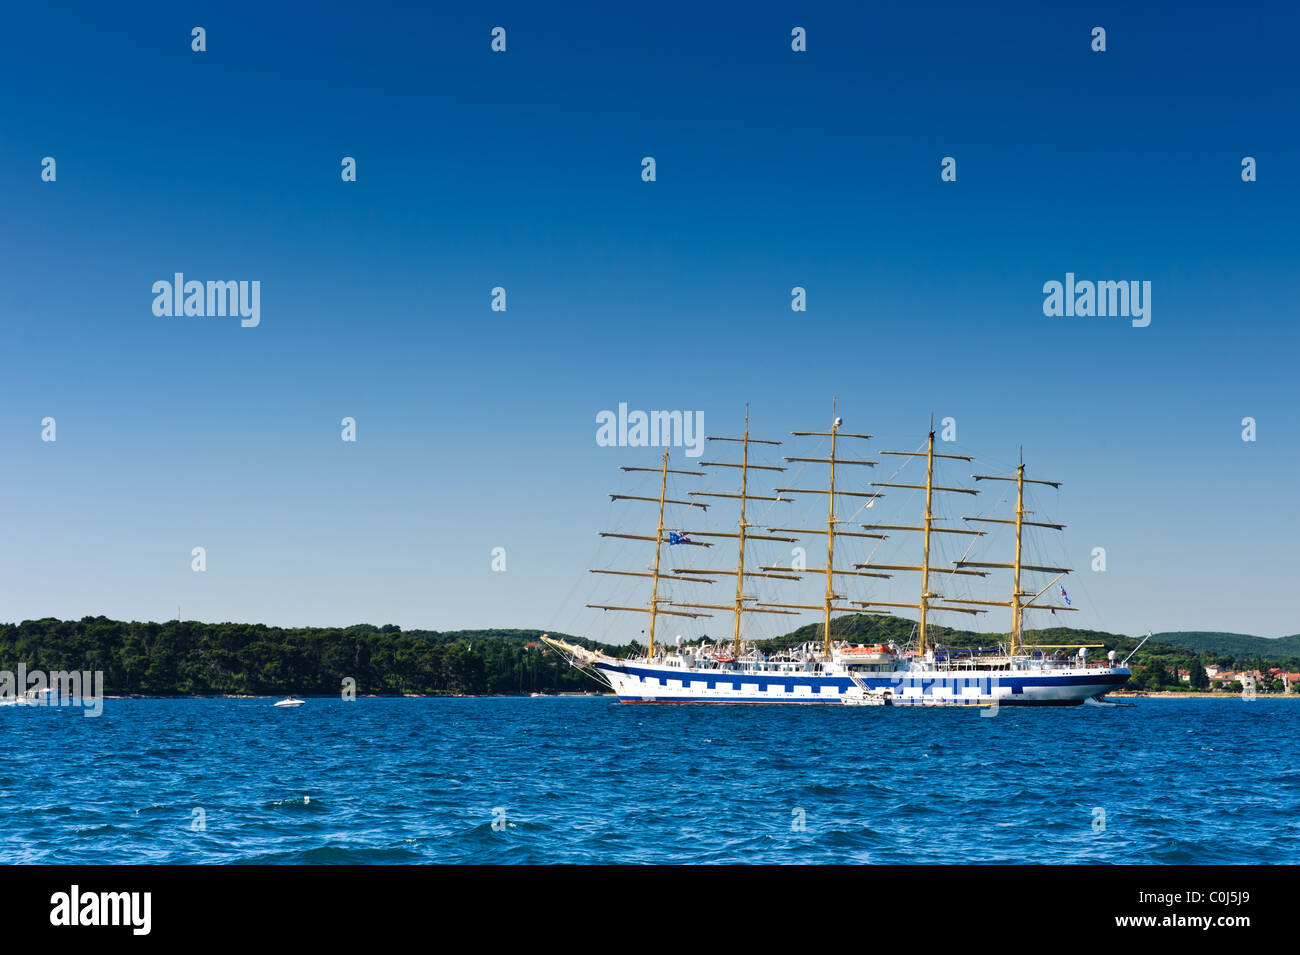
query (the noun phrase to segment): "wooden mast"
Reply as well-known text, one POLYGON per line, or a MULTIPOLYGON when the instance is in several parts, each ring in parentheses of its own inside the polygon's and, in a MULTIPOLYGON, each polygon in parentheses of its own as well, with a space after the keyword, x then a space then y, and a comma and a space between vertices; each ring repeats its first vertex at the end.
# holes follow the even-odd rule
POLYGON ((1022 536, 1024 527, 1031 526, 1062 530, 1065 525, 1024 520, 1025 515, 1032 513, 1024 508, 1024 484, 1042 484, 1058 489, 1061 482, 1026 479, 1022 448, 1016 477, 984 475, 972 475, 974 480, 1015 481, 1017 486, 1015 520, 969 517, 963 519, 985 523, 1015 524, 1014 562, 1010 564, 959 562, 958 567, 981 567, 1010 569, 1013 573, 1012 595, 1010 601, 982 601, 992 606, 1009 606, 1011 610, 1011 626, 1009 653, 1013 657, 1023 643, 1023 610, 1028 609, 1041 609, 1073 611, 1077 608, 1061 605, 1039 604, 1035 601, 1054 583, 1071 570, 1063 568, 1024 564, 1022 557, 1022 536), (1031 594, 1022 590, 1021 578, 1024 571, 1057 574, 1043 589, 1031 594))
POLYGON ((929 560, 932 518, 933 468, 935 434, 932 421, 928 436, 926 489, 924 518, 922 575, 918 625, 919 641, 919 654, 924 655, 927 649, 926 621, 930 595, 929 586, 929 560))
MULTIPOLYGON (((786 457, 787 461, 829 464, 828 488, 776 488, 777 494, 792 493, 826 494, 828 498, 826 529, 769 527, 772 532, 791 532, 805 534, 824 534, 827 539, 826 568, 804 568, 809 573, 825 573, 825 601, 820 605, 786 604, 763 604, 772 607, 817 610, 823 611, 823 648, 827 661, 832 657, 831 616, 833 612, 852 611, 851 607, 835 605, 842 598, 834 591, 834 575, 842 575, 888 578, 890 574, 838 568, 834 565, 834 543, 837 536, 884 539, 887 535, 836 530, 839 522, 836 516, 835 504, 836 496, 855 496, 875 499, 884 495, 877 492, 859 492, 836 490, 836 464, 875 467, 876 461, 841 459, 837 455, 838 438, 843 437, 867 440, 872 435, 841 433, 842 420, 836 415, 837 403, 833 397, 831 429, 827 432, 791 432, 796 436, 830 437, 830 449, 828 458, 786 457)), ((764 571, 777 569, 773 567, 763 567, 764 571)))
MULTIPOLYGON (((935 432, 932 418, 925 451, 883 451, 887 455, 926 458, 926 480, 924 485, 892 482, 873 482, 872 487, 892 487, 926 491, 923 518, 921 526, 872 524, 863 524, 866 529, 884 529, 921 532, 923 536, 922 561, 921 565, 887 565, 870 563, 856 564, 855 567, 913 571, 919 571, 921 575, 920 597, 917 604, 884 603, 865 601, 853 601, 866 609, 874 607, 906 607, 918 610, 918 653, 924 654, 929 646, 927 629, 929 610, 973 614, 988 612, 983 610, 950 606, 964 601, 948 601, 930 590, 931 561, 930 556, 932 535, 937 533, 980 535, 984 532, 934 526, 933 495, 937 492, 976 495, 977 490, 934 484, 934 463, 936 459, 972 460, 969 456, 939 453, 935 451, 935 432), (936 598, 946 601, 941 604, 930 603, 936 598)), ((945 569, 944 574, 988 576, 983 570, 945 569)))
MULTIPOLYGON (((649 637, 648 658, 654 657, 657 616, 664 614, 692 618, 707 617, 711 614, 661 609, 660 603, 673 603, 659 597, 659 583, 661 579, 711 584, 713 580, 698 576, 692 577, 676 575, 665 576, 661 574, 661 557, 665 526, 665 507, 668 503, 707 510, 708 504, 691 501, 667 499, 666 492, 668 473, 699 477, 701 472, 669 469, 669 452, 665 451, 661 468, 625 466, 620 469, 625 472, 653 472, 661 475, 661 489, 658 498, 634 495, 609 494, 611 501, 647 501, 659 503, 656 535, 610 532, 599 532, 602 537, 649 541, 656 542, 655 556, 651 571, 592 568, 591 573, 622 576, 649 577, 652 581, 652 591, 648 607, 634 607, 618 605, 586 604, 588 608, 649 614, 649 637)), ((700 541, 697 546, 713 546, 700 541)))
POLYGON ((1021 602, 1022 536, 1024 512, 1024 468, 1022 447, 1017 472, 1017 498, 1015 520, 1015 546, 1013 580, 1012 607, 1012 622, 1010 642, 1010 655, 1014 656, 1021 639, 1023 616, 1021 602))
POLYGON ((824 654, 829 662, 832 653, 830 628, 832 603, 835 597, 832 581, 832 570, 834 566, 835 512, 835 483, 836 437, 841 421, 835 414, 837 407, 836 400, 833 396, 833 422, 831 427, 830 440, 827 527, 827 553, 825 578, 824 631, 824 654))
MULTIPOLYGON (((758 572, 745 570, 745 544, 755 540, 794 542, 795 538, 750 533, 746 505, 749 500, 780 501, 784 498, 748 494, 748 471, 753 470, 785 471, 785 467, 753 464, 749 462, 749 448, 751 444, 778 445, 782 442, 751 438, 749 430, 749 411, 747 403, 745 429, 742 437, 706 436, 706 440, 742 443, 742 461, 738 463, 718 461, 699 461, 700 467, 727 467, 741 469, 740 493, 706 492, 690 492, 690 496, 703 496, 737 499, 741 502, 737 533, 698 531, 686 532, 692 537, 736 538, 738 545, 738 558, 734 574, 736 578, 736 595, 733 604, 700 604, 669 601, 670 606, 731 611, 733 615, 733 660, 739 657, 741 643, 743 615, 747 613, 794 614, 788 609, 776 609, 774 605, 745 606, 744 581, 748 577, 764 577, 799 580, 800 576, 788 573, 788 568, 763 568, 758 572), (787 573, 765 572, 780 569, 787 573)), ((691 574, 729 576, 734 572, 729 570, 690 568, 691 574)))
POLYGON ((738 534, 738 559, 736 577, 736 596, 734 612, 733 658, 738 660, 740 653, 741 622, 744 596, 743 590, 746 531, 747 527, 746 518, 749 433, 749 407, 747 402, 745 416, 745 428, 742 440, 742 462, 740 496, 740 512, 738 534))
POLYGON ((653 571, 652 593, 649 611, 649 640, 648 657, 653 659, 655 652, 655 632, 658 607, 658 588, 660 576, 660 566, 664 525, 663 521, 668 471, 669 452, 664 450, 662 476, 658 513, 658 523, 653 571))

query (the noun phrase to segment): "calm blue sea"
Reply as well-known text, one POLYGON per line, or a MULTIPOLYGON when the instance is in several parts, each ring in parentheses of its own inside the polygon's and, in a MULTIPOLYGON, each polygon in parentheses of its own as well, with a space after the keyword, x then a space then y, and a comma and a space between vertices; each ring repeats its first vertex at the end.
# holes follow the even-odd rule
POLYGON ((108 700, 100 718, 85 718, 77 708, 0 708, 0 861, 7 863, 727 863, 1300 863, 1300 702, 1143 699, 1119 708, 1005 709, 992 718, 964 709, 629 706, 604 698, 310 700, 298 709, 274 709, 270 700, 108 700))

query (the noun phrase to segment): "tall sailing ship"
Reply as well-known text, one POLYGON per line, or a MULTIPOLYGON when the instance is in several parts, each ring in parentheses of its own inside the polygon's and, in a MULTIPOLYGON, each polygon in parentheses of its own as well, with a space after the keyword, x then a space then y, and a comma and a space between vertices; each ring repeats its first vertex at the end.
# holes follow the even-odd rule
POLYGON ((768 494, 754 492, 757 475, 786 471, 786 466, 755 463, 752 452, 780 446, 781 442, 750 437, 748 409, 741 437, 709 436, 706 440, 739 450, 738 460, 700 461, 701 470, 671 469, 667 450, 659 468, 623 467, 624 472, 658 472, 659 495, 610 494, 611 500, 657 504, 657 529, 652 533, 603 532, 601 536, 653 544, 652 562, 644 569, 595 568, 592 573, 642 578, 650 583, 646 605, 587 604, 595 610, 646 615, 648 646, 641 656, 615 657, 548 636, 541 638, 628 703, 732 703, 902 705, 1075 705, 1124 685, 1132 673, 1110 652, 1104 662, 1087 660, 1091 645, 1025 644, 1024 611, 1070 612, 1074 607, 1043 601, 1046 594, 1070 569, 1024 562, 1025 529, 1063 530, 1063 525, 1026 519, 1025 485, 1059 486, 1059 482, 1026 478, 1023 459, 1013 474, 973 474, 974 482, 1012 482, 1017 496, 1014 517, 963 516, 964 523, 1014 525, 1014 558, 1005 564, 964 559, 986 531, 975 527, 949 527, 935 515, 938 495, 979 495, 980 490, 935 483, 936 461, 972 462, 969 456, 936 452, 933 424, 922 449, 880 452, 903 462, 925 460, 925 482, 878 481, 860 484, 843 479, 844 470, 874 469, 878 461, 840 455, 841 443, 869 441, 872 435, 845 432, 835 409, 829 431, 791 432, 798 439, 818 438, 828 448, 827 457, 786 456, 787 464, 827 466, 826 487, 776 487, 768 494), (937 646, 929 619, 934 613, 986 614, 992 606, 1010 608, 1011 631, 1000 645, 986 650, 937 646), (911 640, 864 644, 832 637, 832 617, 844 613, 889 614, 900 608, 917 612, 911 640), (756 620, 810 611, 821 612, 821 639, 779 649, 752 638, 756 620), (877 563, 872 552, 865 561, 847 562, 836 554, 839 542, 883 541, 896 532, 919 535, 920 564, 877 563), (858 523, 838 517, 857 502, 857 511, 872 509, 888 489, 904 489, 925 497, 918 524, 858 523), (751 508, 794 503, 804 495, 826 496, 825 527, 759 526, 751 508), (662 617, 695 619, 731 616, 731 638, 665 645, 657 633, 662 617), (825 567, 754 562, 746 548, 815 540, 825 540, 825 567), (735 502, 739 517, 734 530, 694 530, 665 521, 668 508, 696 515, 712 506, 709 497, 735 502), (850 599, 844 591, 872 580, 888 580, 900 572, 920 575, 915 602, 850 599), (1011 593, 1007 600, 974 599, 940 592, 967 578, 985 579, 994 571, 1010 571, 1011 593), (669 477, 699 479, 709 472, 705 468, 740 472, 736 490, 693 490, 683 498, 669 498, 669 477), (764 599, 758 591, 814 576, 825 581, 821 603, 793 603, 764 599), (735 541, 736 566, 664 567, 664 552, 700 549, 707 555, 735 541), (689 585, 714 586, 735 579, 735 597, 728 603, 677 599, 689 585), (941 564, 931 559, 935 535, 951 535, 972 542, 960 559, 941 564), (1042 588, 1023 582, 1053 575, 1042 588))

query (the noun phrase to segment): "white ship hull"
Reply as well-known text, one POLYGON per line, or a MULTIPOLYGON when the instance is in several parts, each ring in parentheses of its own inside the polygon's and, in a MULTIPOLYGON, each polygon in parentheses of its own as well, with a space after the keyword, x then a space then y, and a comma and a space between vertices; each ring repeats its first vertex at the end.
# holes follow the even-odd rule
POLYGON ((892 705, 1076 705, 1091 697, 1100 696, 1127 683, 1131 670, 1114 666, 1033 666, 1009 669, 970 668, 959 670, 919 667, 862 672, 834 664, 819 666, 818 671, 739 668, 693 668, 670 664, 597 658, 588 663, 608 683, 623 703, 708 703, 814 705, 842 704, 845 693, 853 686, 890 690, 892 705))

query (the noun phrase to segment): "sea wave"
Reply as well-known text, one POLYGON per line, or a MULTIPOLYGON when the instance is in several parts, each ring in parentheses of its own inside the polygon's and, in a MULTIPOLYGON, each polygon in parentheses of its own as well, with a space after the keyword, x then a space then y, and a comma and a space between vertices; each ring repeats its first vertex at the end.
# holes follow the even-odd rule
POLYGON ((1012 711, 987 719, 976 710, 874 712, 832 707, 624 707, 609 699, 373 700, 296 711, 292 723, 257 700, 108 700, 102 717, 88 721, 75 711, 5 719, 8 765, 41 766, 41 772, 0 774, 0 862, 68 863, 404 864, 409 863, 1019 863, 1160 864, 1300 862, 1299 707, 1193 700, 1136 701, 1133 706, 1012 711))

